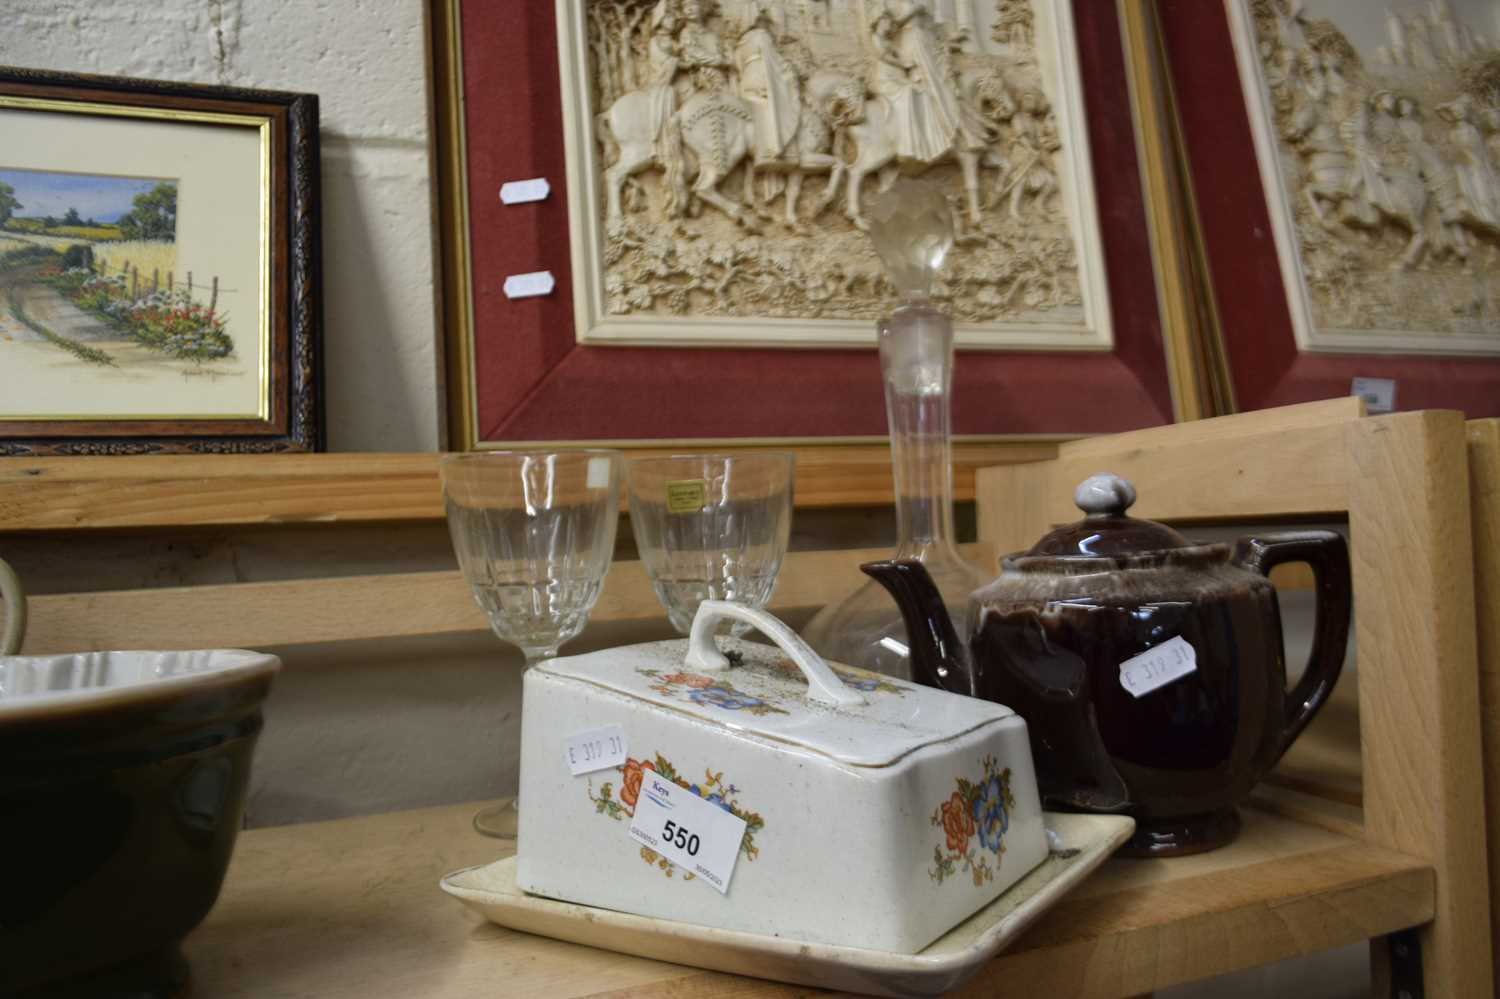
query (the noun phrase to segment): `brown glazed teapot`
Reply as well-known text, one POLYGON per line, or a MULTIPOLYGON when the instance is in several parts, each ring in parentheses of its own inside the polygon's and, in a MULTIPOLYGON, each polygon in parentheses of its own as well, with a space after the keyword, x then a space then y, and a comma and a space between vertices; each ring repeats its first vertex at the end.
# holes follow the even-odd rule
POLYGON ((861 567, 893 593, 907 626, 914 678, 930 685, 1007 704, 1027 720, 1041 794, 1048 807, 1077 811, 1123 812, 1137 817, 1137 832, 1123 854, 1164 857, 1213 849, 1232 841, 1241 826, 1235 806, 1276 762, 1324 704, 1342 669, 1350 619, 1351 587, 1346 543, 1335 531, 1299 531, 1247 537, 1234 544, 1193 544, 1165 525, 1125 516, 1136 495, 1128 481, 1101 474, 1084 482, 1074 495, 1086 518, 1052 531, 1027 552, 1004 557, 1001 577, 971 595, 965 642, 961 640, 919 561, 877 562, 861 567), (1268 572, 1284 562, 1307 562, 1315 574, 1317 600, 1311 660, 1295 688, 1288 693, 1278 603, 1268 572))

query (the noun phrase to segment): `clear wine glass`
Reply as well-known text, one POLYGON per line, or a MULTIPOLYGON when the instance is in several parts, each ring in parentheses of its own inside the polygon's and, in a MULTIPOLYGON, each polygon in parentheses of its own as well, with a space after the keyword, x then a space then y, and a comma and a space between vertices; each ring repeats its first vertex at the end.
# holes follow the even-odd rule
MULTIPOLYGON (((581 633, 597 600, 612 557, 620 506, 621 456, 616 450, 583 449, 564 451, 499 451, 456 454, 443 457, 440 468, 448 525, 462 573, 496 635, 522 650, 526 668, 557 655, 560 646, 581 633)), ((517 823, 516 803, 513 799, 479 812, 473 821, 479 832, 499 838, 515 838, 517 823)))
MULTIPOLYGON (((654 589, 676 630, 688 635, 699 604, 705 599, 731 600, 759 609, 768 602, 787 548, 791 520, 795 455, 785 451, 726 455, 687 455, 632 460, 629 464, 630 516, 637 547, 654 589)), ((737 624, 731 629, 736 635, 749 630, 747 625, 737 624)))

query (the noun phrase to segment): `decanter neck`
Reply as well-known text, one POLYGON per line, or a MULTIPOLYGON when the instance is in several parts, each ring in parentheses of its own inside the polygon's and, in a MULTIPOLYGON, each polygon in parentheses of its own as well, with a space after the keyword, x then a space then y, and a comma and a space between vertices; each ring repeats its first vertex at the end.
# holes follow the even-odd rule
POLYGON ((925 558, 935 546, 949 554, 955 539, 952 480, 950 406, 954 332, 949 318, 925 302, 908 302, 897 309, 877 326, 892 452, 898 535, 898 557, 925 558))

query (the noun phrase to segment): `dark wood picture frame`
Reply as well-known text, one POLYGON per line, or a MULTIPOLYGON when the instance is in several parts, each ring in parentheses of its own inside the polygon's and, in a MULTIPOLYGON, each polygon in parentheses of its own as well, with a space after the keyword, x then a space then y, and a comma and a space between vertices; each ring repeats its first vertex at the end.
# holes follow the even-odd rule
POLYGON ((173 113, 192 112, 262 119, 269 131, 269 176, 262 179, 269 192, 269 231, 260 235, 266 242, 265 307, 269 313, 269 352, 261 385, 263 418, 8 420, 0 411, 0 455, 23 456, 90 454, 235 453, 322 451, 324 447, 322 376, 322 314, 318 98, 311 94, 256 90, 0 67, 0 96, 126 108, 171 119, 173 113))
MULTIPOLYGON (((863 350, 616 347, 579 344, 575 339, 555 3, 493 4, 430 0, 433 28, 449 447, 461 450, 527 442, 606 441, 621 445, 708 444, 714 442, 848 442, 878 438, 886 432, 882 381, 874 348, 863 350), (507 274, 549 269, 558 282, 549 296, 507 302, 501 288, 507 274), (536 177, 551 181, 551 196, 536 204, 505 208, 495 195, 502 182, 536 177)), ((955 433, 987 441, 1120 431, 1204 414, 1171 340, 1187 333, 1164 300, 1184 292, 1182 275, 1159 241, 1164 237, 1146 188, 1153 187, 1154 134, 1142 135, 1155 99, 1139 87, 1124 38, 1141 0, 1127 0, 1124 18, 1114 3, 1073 0, 1086 109, 1115 338, 1109 352, 963 351, 955 367, 953 401, 955 433)))

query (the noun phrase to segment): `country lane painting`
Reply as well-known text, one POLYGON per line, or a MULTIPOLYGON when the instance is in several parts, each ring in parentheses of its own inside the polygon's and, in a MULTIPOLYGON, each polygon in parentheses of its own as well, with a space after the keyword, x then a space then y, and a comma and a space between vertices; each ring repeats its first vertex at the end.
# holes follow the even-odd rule
POLYGON ((0 357, 9 352, 12 365, 45 364, 64 355, 104 372, 169 367, 187 376, 212 374, 235 361, 235 346, 218 276, 193 272, 190 261, 179 261, 177 231, 179 180, 172 178, 144 178, 0 168, 0 357))

